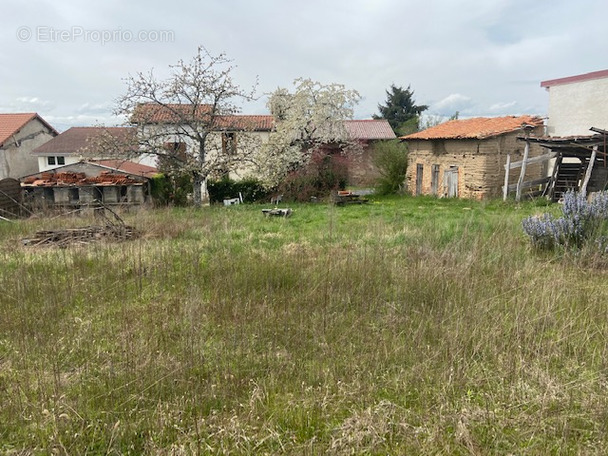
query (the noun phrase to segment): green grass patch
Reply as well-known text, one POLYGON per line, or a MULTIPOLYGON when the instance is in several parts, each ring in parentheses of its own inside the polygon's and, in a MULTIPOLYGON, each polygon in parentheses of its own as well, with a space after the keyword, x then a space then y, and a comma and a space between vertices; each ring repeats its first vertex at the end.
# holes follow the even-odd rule
POLYGON ((294 204, 291 218, 264 218, 261 205, 144 211, 125 215, 126 222, 142 231, 142 238, 118 244, 92 244, 61 249, 23 247, 19 240, 39 230, 93 224, 88 218, 29 219, 0 226, 0 451, 10 454, 488 454, 601 454, 608 444, 606 370, 608 363, 608 304, 605 271, 561 256, 533 253, 521 228, 521 220, 531 214, 556 210, 550 205, 396 197, 371 197, 369 204, 340 207, 323 204, 294 204))

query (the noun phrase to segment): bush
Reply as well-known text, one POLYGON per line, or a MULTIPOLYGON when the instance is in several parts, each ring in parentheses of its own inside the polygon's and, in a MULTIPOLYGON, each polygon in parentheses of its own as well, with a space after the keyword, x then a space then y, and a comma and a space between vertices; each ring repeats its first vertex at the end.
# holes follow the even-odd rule
POLYGON ((342 190, 346 187, 348 180, 348 165, 347 160, 343 155, 323 152, 318 152, 313 154, 308 164, 301 169, 290 174, 278 187, 278 193, 282 194, 284 200, 306 202, 314 198, 326 197, 328 193, 334 190, 342 190))
POLYGON ((403 189, 408 162, 407 145, 398 141, 378 142, 374 147, 374 157, 373 162, 381 176, 376 181, 375 190, 376 194, 384 195, 400 193, 403 189))
POLYGON ((562 209, 562 217, 556 218, 548 214, 528 217, 522 221, 523 230, 528 235, 533 246, 542 249, 552 249, 560 247, 567 248, 580 248, 590 240, 594 239, 600 248, 605 248, 605 233, 608 223, 608 192, 597 192, 589 203, 584 195, 573 191, 569 191, 565 194, 562 209))
POLYGON ((252 178, 236 181, 225 177, 218 180, 208 180, 207 187, 211 203, 219 203, 226 199, 235 198, 242 196, 244 202, 258 202, 269 198, 270 191, 259 180, 252 178))
POLYGON ((171 205, 178 206, 186 206, 188 203, 188 196, 192 191, 192 175, 185 173, 171 175, 165 174, 160 174, 151 178, 151 195, 153 200, 156 205, 165 206, 171 205))

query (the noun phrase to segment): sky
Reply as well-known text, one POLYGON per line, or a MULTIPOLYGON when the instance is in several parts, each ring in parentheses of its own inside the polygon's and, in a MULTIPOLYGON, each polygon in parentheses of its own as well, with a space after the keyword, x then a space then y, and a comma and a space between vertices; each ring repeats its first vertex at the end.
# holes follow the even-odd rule
POLYGON ((607 69, 608 28, 602 25, 608 11, 607 0, 310 0, 301 3, 276 0, 206 0, 198 2, 179 0, 107 0, 94 2, 79 0, 4 0, 2 8, 4 21, 0 33, 0 112, 37 112, 60 132, 73 126, 116 125, 122 121, 113 114, 117 98, 126 92, 126 77, 151 70, 160 80, 168 76, 170 65, 191 59, 201 45, 212 55, 223 53, 234 63, 233 80, 246 90, 257 84, 257 100, 243 105, 242 114, 268 114, 266 95, 280 87, 292 89, 295 78, 309 78, 325 84, 338 83, 359 92, 361 99, 355 109, 355 119, 370 118, 386 100, 386 92, 392 84, 413 90, 416 104, 429 106, 428 116, 448 117, 458 111, 461 117, 531 114, 545 116, 548 109, 548 92, 539 86, 542 81, 607 69))

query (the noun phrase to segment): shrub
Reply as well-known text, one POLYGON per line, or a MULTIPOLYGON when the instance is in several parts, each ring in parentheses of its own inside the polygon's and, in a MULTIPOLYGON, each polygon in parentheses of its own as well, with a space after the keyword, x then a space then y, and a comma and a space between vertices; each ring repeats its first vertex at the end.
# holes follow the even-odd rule
POLYGON ((595 194, 593 199, 588 202, 584 195, 573 191, 565 193, 562 209, 562 216, 557 218, 547 214, 528 217, 522 221, 523 230, 528 235, 533 246, 542 249, 552 249, 557 247, 572 248, 580 248, 591 239, 595 240, 601 250, 606 245, 604 233, 608 222, 608 192, 599 192, 595 194))
POLYGON ((408 163, 407 146, 399 141, 378 142, 374 147, 374 157, 373 161, 380 175, 376 182, 375 190, 376 194, 385 195, 399 193, 403 188, 408 163))
POLYGON ((343 156, 336 153, 318 152, 313 154, 308 164, 302 168, 288 175, 283 182, 279 184, 278 190, 283 196, 284 200, 305 202, 315 198, 323 197, 333 190, 344 190, 348 181, 348 168, 347 159, 343 156))
POLYGON ((236 198, 242 196, 244 202, 257 202, 269 198, 269 190, 264 186, 262 182, 254 178, 250 178, 237 181, 225 177, 218 180, 208 180, 207 187, 211 203, 216 203, 221 202, 225 199, 236 198))
POLYGON ((192 191, 192 176, 186 173, 178 174, 160 174, 151 178, 151 193, 153 200, 156 205, 165 206, 169 205, 180 206, 186 206, 188 203, 188 196, 192 191))

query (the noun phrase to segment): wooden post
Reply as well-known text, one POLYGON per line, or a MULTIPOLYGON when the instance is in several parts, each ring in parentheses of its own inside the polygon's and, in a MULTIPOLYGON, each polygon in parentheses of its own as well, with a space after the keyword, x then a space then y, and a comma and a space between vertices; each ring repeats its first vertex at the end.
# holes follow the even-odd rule
POLYGON ((595 145, 593 148, 590 160, 588 165, 586 171, 583 183, 580 191, 583 196, 586 197, 586 193, 588 184, 591 176, 595 161, 598 149, 598 145, 595 145))
POLYGON ((526 171, 527 160, 528 160, 530 144, 527 138, 526 141, 522 163, 521 170, 517 185, 516 194, 516 200, 518 203, 521 199, 521 194, 522 186, 524 178, 526 171))
POLYGON ((508 194, 508 186, 510 170, 511 159, 510 154, 508 154, 506 163, 505 168, 505 176, 503 190, 503 201, 506 201, 508 194))

